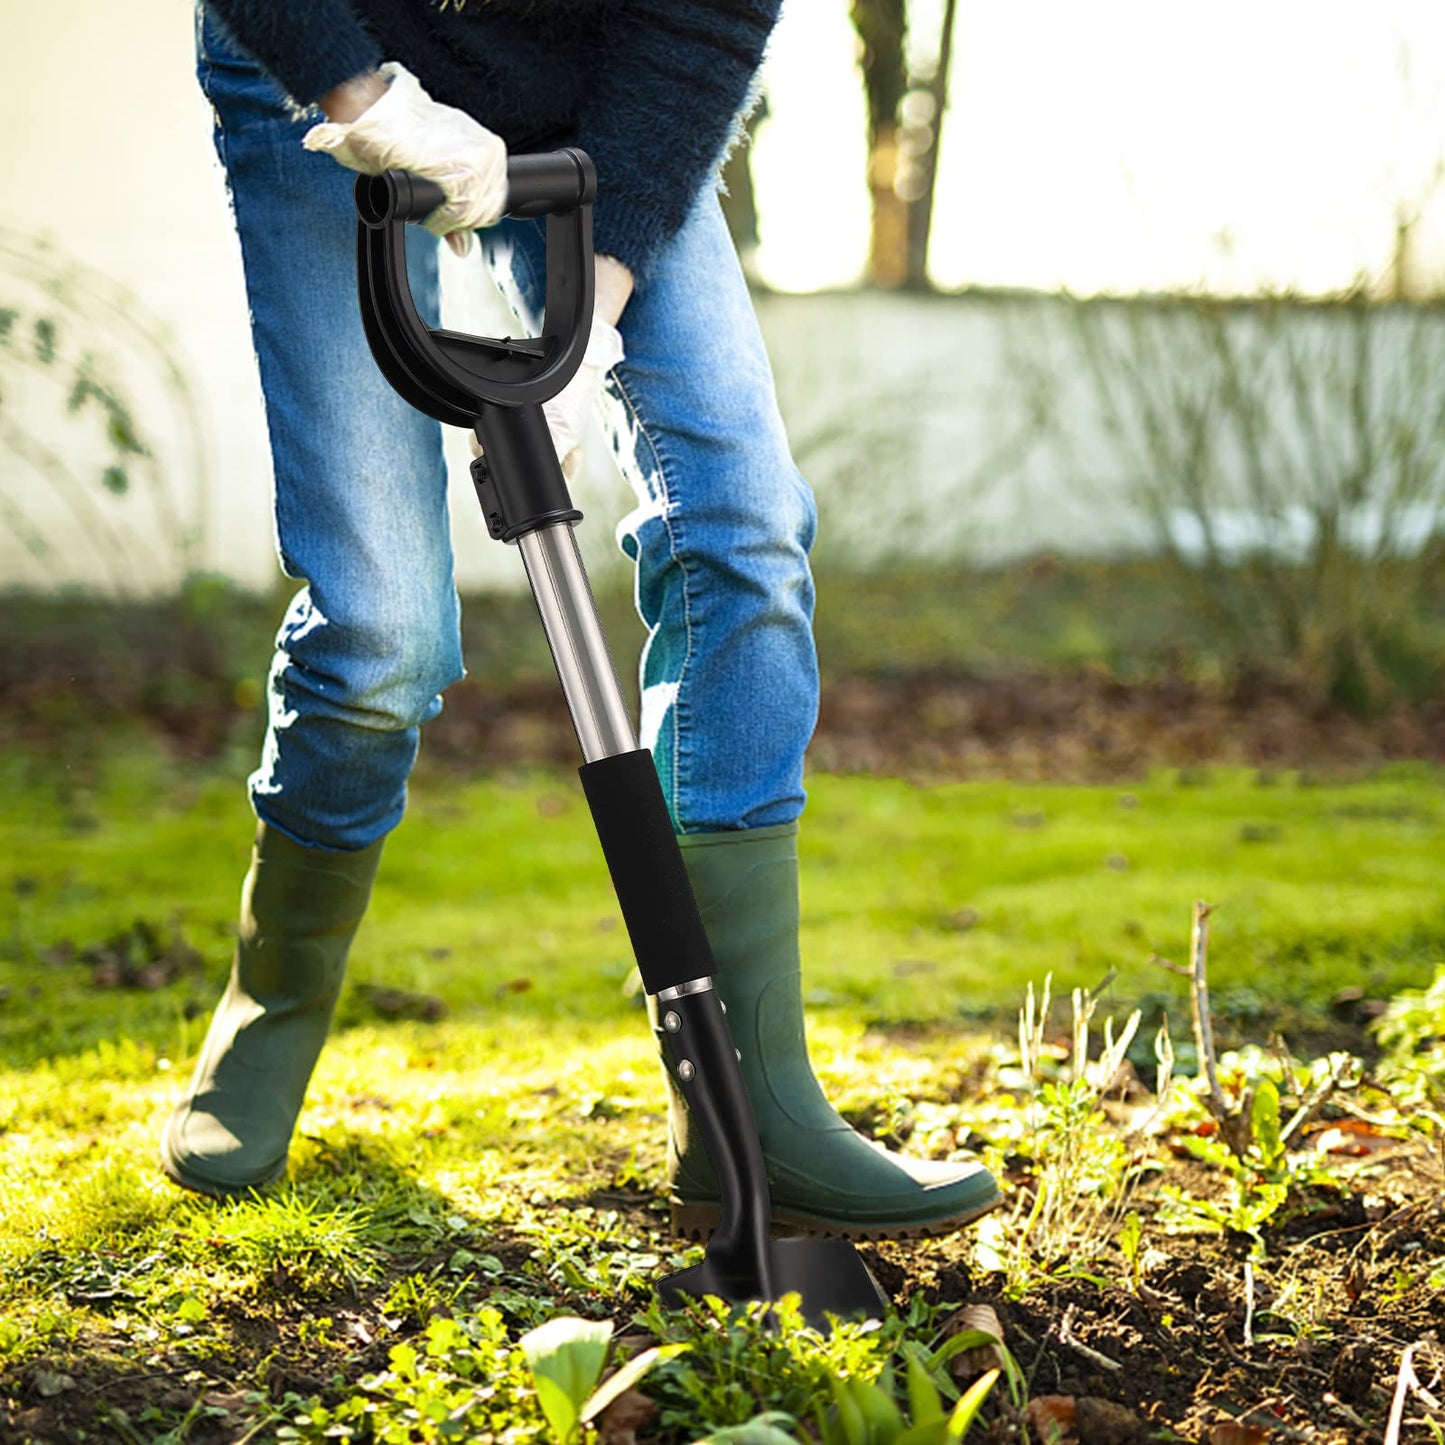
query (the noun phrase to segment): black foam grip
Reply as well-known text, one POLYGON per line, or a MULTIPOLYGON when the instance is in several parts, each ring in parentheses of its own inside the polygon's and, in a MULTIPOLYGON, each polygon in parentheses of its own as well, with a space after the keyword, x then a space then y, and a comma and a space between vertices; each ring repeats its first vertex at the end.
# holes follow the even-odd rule
MULTIPOLYGON (((550 152, 507 157, 508 194, 504 214, 530 218, 570 210, 593 201, 596 189, 596 173, 589 156, 573 147, 550 152)), ((377 175, 359 175, 353 192, 360 217, 369 225, 378 225, 391 220, 420 223, 447 200, 444 190, 434 181, 403 170, 390 170, 377 175)))
POLYGON ((580 776, 645 987, 649 993, 714 973, 714 962, 650 753, 639 749, 582 765, 580 776))

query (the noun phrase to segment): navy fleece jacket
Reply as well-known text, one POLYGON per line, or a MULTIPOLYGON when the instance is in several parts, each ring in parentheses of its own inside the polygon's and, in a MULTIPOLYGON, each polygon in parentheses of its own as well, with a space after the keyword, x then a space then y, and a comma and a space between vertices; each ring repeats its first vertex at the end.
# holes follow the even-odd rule
POLYGON ((726 148, 735 119, 746 102, 781 0, 441 0, 206 0, 216 17, 301 106, 309 106, 338 83, 384 60, 397 60, 416 74, 433 98, 469 112, 518 152, 578 144, 592 156, 600 178, 593 229, 598 252, 619 258, 644 283, 650 262, 680 226, 726 148))

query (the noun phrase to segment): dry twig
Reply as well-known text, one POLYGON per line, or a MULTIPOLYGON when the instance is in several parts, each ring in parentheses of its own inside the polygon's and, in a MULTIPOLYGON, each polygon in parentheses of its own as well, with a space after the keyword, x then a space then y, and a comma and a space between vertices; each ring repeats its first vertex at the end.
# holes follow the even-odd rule
POLYGON ((1412 1393, 1418 1396, 1429 1409, 1436 1410, 1440 1408, 1440 1403, 1421 1382, 1414 1368, 1414 1357, 1417 1350, 1434 1343, 1433 1336, 1428 1336, 1405 1347, 1402 1354, 1383 1445, 1398 1445, 1403 1419, 1406 1399, 1412 1393))
POLYGON ((1211 1110, 1229 1147, 1242 1160, 1247 1153, 1249 1142, 1249 1117, 1252 1101, 1248 1090, 1239 1111, 1230 1111, 1221 1087, 1212 1028, 1212 1015, 1208 992, 1207 969, 1209 934, 1208 921, 1214 909, 1202 900, 1196 900, 1193 907, 1190 950, 1191 996, 1192 1019, 1201 1065, 1207 1077, 1211 1110))
POLYGON ((1281 1143, 1286 1148, 1317 1115, 1321 1109, 1347 1077, 1354 1066, 1353 1062, 1347 1054, 1332 1055, 1330 1072, 1313 1087, 1301 1100, 1299 1107, 1281 1132, 1281 1143))
POLYGON ((1238 1110, 1230 1110, 1221 1085, 1212 1028, 1212 1016, 1207 982, 1208 922, 1213 910, 1206 902, 1196 899, 1193 908, 1190 949, 1190 966, 1186 969, 1158 955, 1153 955, 1151 961, 1170 972, 1188 979, 1190 985, 1191 1017, 1199 1064, 1208 1084, 1207 1105, 1219 1128, 1221 1136, 1238 1159, 1245 1160, 1251 1141, 1252 1088, 1246 1090, 1238 1110))
POLYGON ((1096 1365, 1112 1372, 1118 1372, 1123 1369, 1123 1365, 1080 1341, 1072 1334, 1072 1321, 1077 1307, 1070 1303, 1057 1327, 1057 1337, 1059 1341, 1096 1365))
POLYGON ((1321 1397, 1323 1402, 1330 1410, 1339 1415, 1357 1428, 1368 1429, 1368 1423, 1352 1407, 1340 1400, 1331 1392, 1325 1392, 1321 1397))

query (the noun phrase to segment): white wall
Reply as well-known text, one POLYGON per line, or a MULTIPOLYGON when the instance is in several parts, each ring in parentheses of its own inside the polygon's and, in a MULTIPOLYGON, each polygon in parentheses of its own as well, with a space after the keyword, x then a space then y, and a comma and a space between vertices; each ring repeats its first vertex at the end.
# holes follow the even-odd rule
MULTIPOLYGON (((195 83, 191 0, 75 0, 56 6, 0 0, 0 136, 0 307, 19 304, 27 317, 47 304, 14 256, 29 253, 29 237, 51 241, 50 265, 64 273, 68 255, 119 283, 169 331, 171 351, 195 393, 205 440, 205 532, 197 563, 260 587, 276 577, 269 507, 270 472, 239 258, 210 141, 210 112, 195 83)), ((107 581, 106 563, 34 467, 0 444, 0 495, 15 498, 57 545, 51 558, 37 562, 0 516, 0 585, 107 581)), ((155 440, 164 480, 184 494, 171 504, 192 517, 198 504, 188 492, 195 470, 175 401, 158 381, 155 358, 125 341, 126 326, 83 294, 73 347, 89 346, 114 355, 141 422, 155 440), (79 336, 84 321, 95 323, 92 338, 79 336)), ((99 453, 94 426, 64 415, 62 393, 33 368, 0 367, 0 418, 8 414, 84 475, 121 540, 135 540, 132 519, 145 531, 147 499, 141 488, 113 503, 89 482, 99 453)), ((517 558, 484 538, 465 468, 465 440, 456 434, 453 509, 461 584, 516 575, 517 558)), ((170 586, 162 552, 139 587, 170 586)), ((475 290, 465 309, 474 315, 482 294, 475 290)))
MULTIPOLYGON (((51 238, 65 251, 121 282, 173 332, 173 350, 199 398, 212 471, 209 533, 200 562, 260 586, 273 575, 259 393, 255 379, 238 260, 210 147, 208 110, 193 81, 191 8, 187 0, 152 0, 120 6, 89 0, 51 8, 8 0, 0 8, 0 49, 7 81, 0 89, 0 133, 11 138, 0 159, 0 223, 17 231, 51 238)), ((25 559, 12 537, 0 535, 0 578, 25 577, 25 559)), ((43 486, 14 476, 24 466, 10 452, 0 452, 6 485, 43 486)), ((53 444, 64 446, 63 422, 36 418, 53 444)), ((85 569, 78 548, 72 561, 85 569)))
MULTIPOLYGON (((17 332, 0 351, 0 586, 84 585, 156 590, 174 586, 186 560, 162 535, 165 516, 202 524, 200 549, 189 561, 257 587, 274 581, 268 455, 237 251, 211 146, 209 113, 193 79, 191 0, 76 1, 43 9, 31 0, 0 0, 0 308, 19 307, 23 321, 58 307, 65 322, 63 366, 20 365, 29 336, 17 332), (154 473, 118 500, 99 487, 100 415, 66 416, 64 379, 86 348, 111 356, 156 452, 154 473), (155 348, 135 338, 135 321, 153 317, 170 338, 163 347, 187 377, 199 418, 192 425, 164 381, 155 348), (36 283, 34 237, 50 238, 39 271, 64 277, 72 257, 98 274, 62 280, 71 311, 36 283), (51 555, 37 558, 34 536, 50 543, 51 555)), ((867 555, 888 525, 901 521, 920 547, 992 558, 1046 548, 1093 553, 1146 546, 1149 536, 1123 493, 1132 461, 1098 431, 1094 402, 1066 366, 1054 402, 1090 455, 1037 445, 1014 354, 1022 342, 1053 352, 1066 329, 1063 306, 843 294, 760 300, 785 418, 824 511, 824 548, 867 555)), ((485 539, 467 475, 465 438, 452 431, 453 538, 462 588, 521 580, 516 556, 485 539)), ((611 527, 628 503, 597 435, 577 500, 589 516, 581 540, 594 570, 618 566, 611 527)), ((442 252, 451 324, 504 330, 477 264, 467 281, 442 252)), ((1412 368, 1439 386, 1439 343, 1434 340, 1412 368)))

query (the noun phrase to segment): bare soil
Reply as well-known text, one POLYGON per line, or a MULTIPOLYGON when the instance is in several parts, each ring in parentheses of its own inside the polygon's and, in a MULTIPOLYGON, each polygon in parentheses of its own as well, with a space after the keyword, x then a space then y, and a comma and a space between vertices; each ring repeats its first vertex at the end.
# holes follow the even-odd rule
MULTIPOLYGON (((1343 775, 1392 759, 1445 760, 1445 697, 1427 704, 1401 704, 1385 716, 1367 720, 1320 706, 1286 683, 1255 680, 1230 688, 1182 678, 1127 682, 1093 669, 994 676, 937 670, 895 675, 845 675, 826 679, 809 762, 820 771, 885 773, 951 778, 1002 776, 1021 780, 1110 781, 1139 776, 1152 766, 1194 767, 1225 763, 1343 775)), ((426 765, 452 768, 574 761, 577 746, 553 679, 539 678, 502 688, 469 679, 448 692, 444 712, 426 728, 423 756, 426 765)))
MULTIPOLYGON (((999 1292, 997 1275, 974 1275, 969 1238, 860 1246, 870 1268, 900 1308, 920 1290, 929 1300, 990 1305, 1027 1382, 1029 1398, 1064 1397, 1073 1424, 1063 1440, 1088 1445, 1183 1439, 1212 1445, 1307 1440, 1323 1445, 1376 1445, 1384 1436, 1402 1353, 1418 1343, 1417 1371, 1428 1388, 1445 1322, 1445 1291, 1423 1285, 1420 1273, 1445 1250, 1445 1194, 1432 1162, 1404 1148, 1344 1191, 1320 1190, 1294 1200, 1260 1231, 1263 1248, 1245 1275, 1253 1241, 1244 1235, 1163 1236, 1153 1232, 1153 1197, 1167 1181, 1204 1193, 1212 1177, 1191 1160, 1179 1159, 1138 1201, 1147 1240, 1159 1249, 1135 1286, 1122 1256, 1114 1272, 1072 1278, 1060 1260, 1056 1277, 1013 1299, 999 1292)), ((338 1352, 306 1337, 305 1324, 327 1314, 347 1343, 343 1375, 350 1382, 382 1367, 399 1333, 380 1313, 390 1280, 357 1293, 302 1297, 280 1278, 261 1294, 227 1308, 235 1352, 223 1361, 174 1350, 155 1360, 138 1360, 131 1340, 94 1327, 64 1351, 46 1353, 0 1375, 0 1441, 38 1442, 124 1439, 114 1421, 176 1420, 200 1400, 214 1412, 197 1416, 183 1439, 203 1444, 273 1438, 272 1426, 246 1436, 265 1400, 337 1394, 338 1352)), ((630 1188, 594 1202, 620 1210, 639 1231, 658 1227, 658 1202, 630 1188)), ((491 1231, 471 1242, 522 1274, 532 1242, 491 1231)), ((994 1409, 978 1438, 1001 1443, 1020 1439, 1016 1415, 994 1409)), ((1404 1440, 1425 1439, 1421 1406, 1406 1408, 1404 1440)), ((557 1295, 557 1309, 596 1313, 596 1301, 557 1295)), ((431 1269, 439 1259, 397 1260, 391 1276, 431 1269)), ((643 1434, 637 1445, 680 1445, 677 1440, 643 1434)), ((636 1333, 625 1314, 616 1321, 618 1334, 636 1333)))

